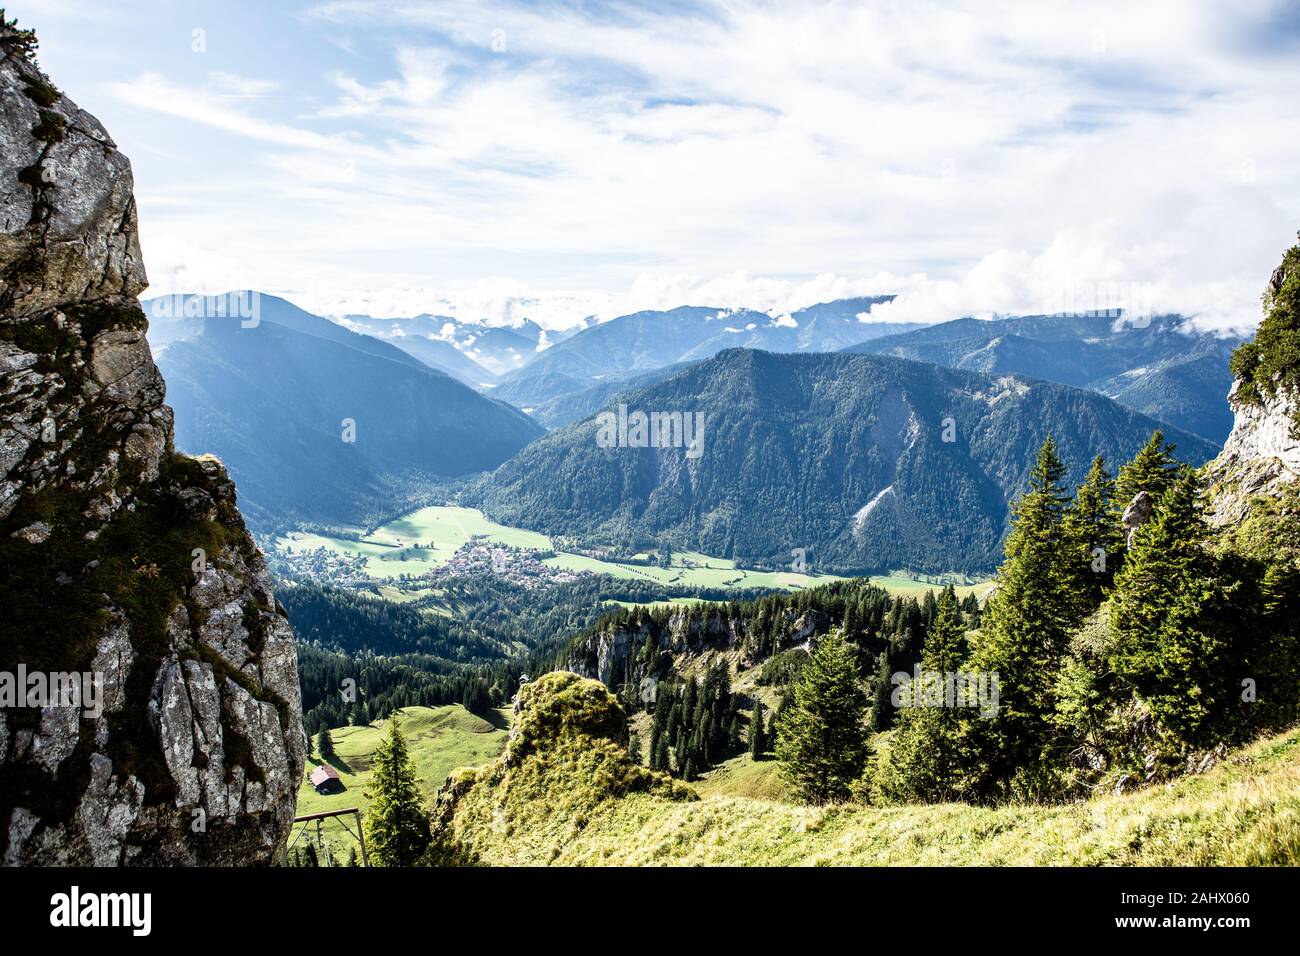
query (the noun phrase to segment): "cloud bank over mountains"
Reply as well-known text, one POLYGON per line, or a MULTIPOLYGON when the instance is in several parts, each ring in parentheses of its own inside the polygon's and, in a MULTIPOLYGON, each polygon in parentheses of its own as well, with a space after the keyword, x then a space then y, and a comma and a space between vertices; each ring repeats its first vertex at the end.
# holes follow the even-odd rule
POLYGON ((878 318, 942 320, 970 314, 1060 311, 1115 297, 1196 316, 1205 328, 1250 327, 1258 320, 1258 282, 1300 225, 1300 171, 1291 160, 1300 120, 1292 105, 1300 28, 1286 4, 1261 0, 1191 3, 931 4, 808 4, 688 3, 587 5, 511 2, 348 2, 237 7, 218 24, 158 3, 150 30, 128 33, 110 16, 68 1, 25 12, 48 39, 50 66, 108 122, 137 167, 143 241, 154 292, 266 288, 323 311, 403 314, 443 311, 505 325, 527 317, 553 328, 644 308, 697 304, 785 311, 843 295, 899 293, 878 318), (204 30, 205 52, 193 52, 194 30, 204 30))

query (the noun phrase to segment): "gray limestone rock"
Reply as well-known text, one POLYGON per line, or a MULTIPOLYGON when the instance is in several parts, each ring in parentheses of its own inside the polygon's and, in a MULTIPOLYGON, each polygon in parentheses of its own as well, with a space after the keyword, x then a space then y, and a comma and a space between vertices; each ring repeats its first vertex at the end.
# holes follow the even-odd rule
POLYGON ((40 588, 0 582, 0 601, 10 618, 0 622, 0 671, 50 669, 93 676, 97 706, 22 706, 0 710, 0 859, 5 865, 264 864, 276 861, 288 835, 305 757, 294 636, 274 596, 263 558, 244 528, 231 482, 220 462, 176 455, 162 377, 153 361, 136 297, 147 285, 138 241, 130 164, 97 121, 59 93, 11 41, 14 32, 0 26, 0 543, 6 561, 30 569, 40 588), (189 543, 177 555, 157 554, 160 524, 179 539, 201 545, 204 560, 192 566, 189 543))

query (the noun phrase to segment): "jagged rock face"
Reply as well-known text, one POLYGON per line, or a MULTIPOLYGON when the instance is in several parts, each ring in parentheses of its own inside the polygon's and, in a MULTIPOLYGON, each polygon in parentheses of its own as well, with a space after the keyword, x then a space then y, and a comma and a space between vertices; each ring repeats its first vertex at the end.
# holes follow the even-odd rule
POLYGON ((1217 526, 1234 524, 1246 516, 1251 498, 1272 493, 1281 486, 1300 478, 1300 429, 1296 424, 1300 407, 1300 396, 1281 386, 1273 395, 1263 395, 1258 403, 1241 402, 1238 397, 1240 381, 1234 383, 1228 398, 1235 416, 1233 429, 1221 453, 1205 467, 1210 489, 1211 522, 1217 526))
MULTIPOLYGON (((609 688, 621 683, 636 684, 642 704, 654 704, 658 674, 651 672, 641 654, 648 636, 654 635, 654 644, 661 653, 677 656, 690 656, 711 652, 739 651, 741 664, 750 664, 743 622, 722 611, 690 614, 678 609, 661 628, 644 621, 636 626, 610 626, 594 633, 573 650, 570 665, 576 674, 601 681, 609 688)), ((776 649, 808 645, 829 628, 831 620, 824 612, 813 609, 796 616, 788 612, 776 649)))
POLYGON ((6 864, 254 864, 274 861, 291 825, 305 752, 293 634, 236 506, 234 487, 219 462, 176 455, 163 381, 145 339, 146 320, 135 298, 147 285, 139 249, 130 165, 98 122, 56 91, 17 47, 12 31, 0 29, 0 560, 5 580, 0 585, 0 683, 8 676, 11 699, 0 685, 0 859, 6 864), (12 696, 19 672, 84 676, 93 698, 26 697, 30 682, 12 696))
POLYGON ((1122 525, 1126 531, 1126 541, 1128 548, 1133 546, 1135 536, 1139 528, 1149 520, 1154 510, 1155 500, 1149 492, 1139 491, 1125 508, 1121 518, 1122 525))

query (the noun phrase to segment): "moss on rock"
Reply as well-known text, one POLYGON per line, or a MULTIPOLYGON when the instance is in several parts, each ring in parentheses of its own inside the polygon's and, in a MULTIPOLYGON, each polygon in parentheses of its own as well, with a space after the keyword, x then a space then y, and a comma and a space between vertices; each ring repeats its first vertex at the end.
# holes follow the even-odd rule
POLYGON ((650 770, 629 759, 627 718, 614 696, 600 683, 566 671, 548 674, 521 690, 516 707, 516 722, 505 754, 482 770, 454 772, 439 793, 434 810, 434 842, 425 862, 440 865, 473 863, 490 844, 493 857, 518 855, 520 861, 544 858, 549 851, 538 846, 555 847, 582 830, 607 802, 638 794, 672 802, 699 799, 692 789, 662 773, 650 770))

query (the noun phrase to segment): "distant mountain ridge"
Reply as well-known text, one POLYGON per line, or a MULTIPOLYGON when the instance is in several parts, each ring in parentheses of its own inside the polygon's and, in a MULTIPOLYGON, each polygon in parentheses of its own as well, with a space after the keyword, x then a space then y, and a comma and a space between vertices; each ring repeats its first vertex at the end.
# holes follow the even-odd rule
POLYGON ((1040 315, 992 319, 964 318, 850 345, 846 352, 889 355, 990 374, 1020 374, 1098 391, 1144 414, 1220 443, 1232 427, 1232 414, 1226 398, 1232 379, 1227 362, 1239 339, 1187 331, 1182 316, 1157 316, 1135 322, 1121 321, 1110 315, 1040 315))
POLYGON ((241 504, 251 523, 262 529, 296 521, 354 525, 417 502, 442 480, 494 468, 543 432, 537 424, 513 407, 485 396, 384 341, 354 332, 274 297, 262 296, 256 326, 238 317, 166 319, 154 302, 149 334, 167 385, 167 399, 175 412, 177 445, 191 453, 216 453, 240 482, 241 504))
POLYGON ((917 324, 896 324, 866 321, 873 307, 893 299, 892 295, 846 299, 809 306, 784 317, 748 309, 734 310, 686 305, 665 311, 651 310, 628 314, 583 330, 543 352, 522 368, 505 376, 493 394, 520 407, 536 407, 599 385, 621 381, 667 366, 709 358, 725 349, 741 347, 780 352, 834 351, 872 337, 918 328, 917 324))
MULTIPOLYGON (((466 499, 504 523, 599 542, 642 547, 661 541, 759 567, 786 567, 795 549, 806 549, 809 566, 819 572, 943 571, 986 572, 997 565, 1010 499, 1021 491, 1034 453, 1048 434, 1054 436, 1073 482, 1080 480, 1093 455, 1103 454, 1113 468, 1133 455, 1160 424, 1092 391, 1009 375, 991 376, 890 357, 847 353, 783 354, 734 348, 688 367, 663 381, 624 392, 609 400, 648 412, 703 412, 705 424, 703 455, 690 461, 679 448, 599 447, 594 418, 562 428, 535 442, 468 490, 466 499)), ((1216 454, 1217 445, 1186 432, 1165 428, 1181 455, 1198 465, 1216 454)))
POLYGON ((494 384, 499 377, 523 367, 549 342, 565 338, 564 333, 549 332, 533 321, 527 320, 516 326, 495 326, 480 322, 466 322, 449 316, 425 313, 407 318, 379 318, 357 314, 346 315, 342 323, 390 342, 475 387, 482 388, 494 384))

